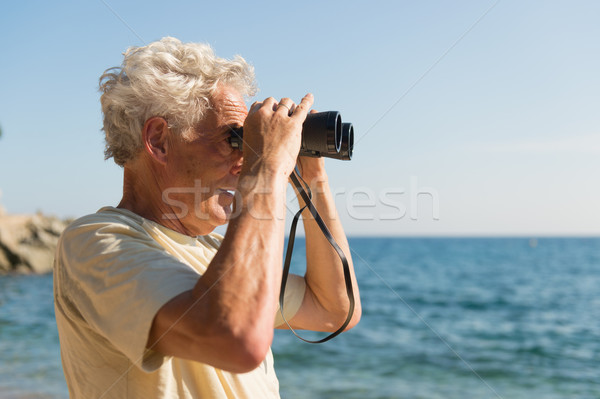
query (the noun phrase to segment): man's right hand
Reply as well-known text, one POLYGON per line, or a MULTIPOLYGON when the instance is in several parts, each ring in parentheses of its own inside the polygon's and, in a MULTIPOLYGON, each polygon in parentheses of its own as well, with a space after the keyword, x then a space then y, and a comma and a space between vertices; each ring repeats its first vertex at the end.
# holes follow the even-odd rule
POLYGON ((294 169, 300 148, 302 125, 305 120, 309 110, 313 103, 313 97, 310 93, 305 96, 297 107, 290 98, 284 98, 279 102, 270 97, 261 102, 255 102, 251 107, 244 124, 244 163, 241 174, 251 174, 262 171, 288 177, 294 169))

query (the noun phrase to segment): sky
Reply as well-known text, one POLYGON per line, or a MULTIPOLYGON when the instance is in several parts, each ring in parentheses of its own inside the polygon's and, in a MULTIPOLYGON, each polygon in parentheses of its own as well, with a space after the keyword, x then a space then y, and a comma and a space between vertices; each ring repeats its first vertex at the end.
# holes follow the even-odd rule
MULTIPOLYGON (((260 91, 249 103, 269 97, 290 97, 298 101, 307 91, 315 94, 315 110, 337 110, 356 130, 353 161, 326 160, 329 177, 342 223, 349 235, 447 236, 567 236, 600 234, 600 98, 600 1, 429 1, 215 2, 80 0, 76 1, 25 1, 4 3, 0 15, 0 204, 10 213, 41 212, 62 217, 77 217, 120 202, 123 170, 105 158, 97 80, 105 69, 120 65, 123 51, 170 35, 186 42, 209 42, 219 56, 229 58, 239 53, 254 66, 260 91)), ((289 209, 297 206, 289 192, 289 209)))

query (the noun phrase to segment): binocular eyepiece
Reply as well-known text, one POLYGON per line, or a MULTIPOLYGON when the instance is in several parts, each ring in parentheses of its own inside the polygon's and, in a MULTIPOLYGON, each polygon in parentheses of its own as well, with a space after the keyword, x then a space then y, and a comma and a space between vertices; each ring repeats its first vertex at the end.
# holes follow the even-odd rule
MULTIPOLYGON (((327 111, 318 113, 308 114, 306 119, 302 127, 302 133, 301 148, 299 154, 300 156, 319 157, 326 157, 343 160, 349 160, 352 158, 354 139, 354 130, 351 123, 342 123, 342 119, 339 111, 327 111)), ((229 141, 233 148, 242 149, 243 145, 243 128, 232 129, 229 141)))

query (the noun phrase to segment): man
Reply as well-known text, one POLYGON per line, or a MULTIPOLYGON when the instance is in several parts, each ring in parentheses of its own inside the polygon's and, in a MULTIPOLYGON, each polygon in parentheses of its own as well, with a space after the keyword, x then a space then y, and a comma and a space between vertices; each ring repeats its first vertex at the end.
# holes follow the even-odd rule
MULTIPOLYGON (((109 207, 75 221, 62 235, 55 262, 55 304, 63 367, 72 398, 264 398, 279 397, 270 348, 274 327, 287 328, 278 312, 277 300, 281 283, 286 184, 298 158, 302 124, 314 100, 308 93, 298 105, 288 98, 254 103, 248 112, 243 97, 254 94, 254 72, 240 56, 230 61, 216 57, 208 45, 184 44, 170 37, 146 46, 127 50, 121 67, 107 70, 100 80, 107 155, 124 168, 123 198, 117 208, 109 207), (231 129, 244 126, 244 153, 231 147, 228 141, 231 129), (229 222, 225 238, 213 232, 216 227, 229 222)), ((340 260, 320 232, 314 220, 306 219, 307 275, 291 276, 286 293, 285 317, 293 328, 332 332, 344 322, 349 307, 340 260)), ((298 163, 305 181, 311 182, 315 194, 314 203, 349 258, 349 247, 336 213, 322 159, 300 159, 298 163)), ((360 319, 360 301, 355 287, 356 307, 349 329, 360 319)))

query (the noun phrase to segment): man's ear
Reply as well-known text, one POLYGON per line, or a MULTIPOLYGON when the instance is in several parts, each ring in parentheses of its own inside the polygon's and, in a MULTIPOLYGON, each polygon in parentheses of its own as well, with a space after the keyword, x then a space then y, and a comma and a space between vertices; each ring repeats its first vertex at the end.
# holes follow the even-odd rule
POLYGON ((143 127, 142 136, 143 145, 146 152, 156 161, 164 165, 167 161, 169 129, 167 121, 161 117, 154 117, 147 119, 143 127))

